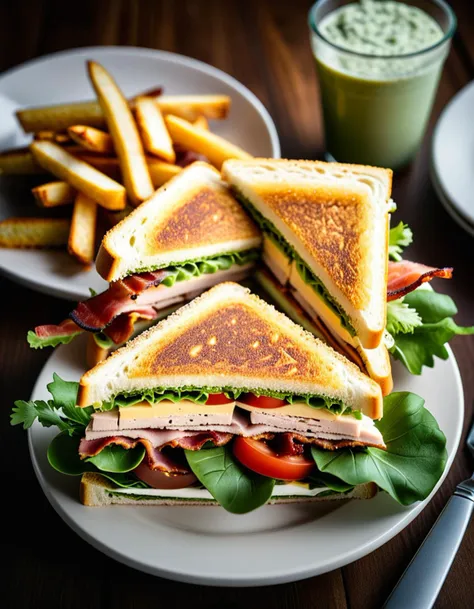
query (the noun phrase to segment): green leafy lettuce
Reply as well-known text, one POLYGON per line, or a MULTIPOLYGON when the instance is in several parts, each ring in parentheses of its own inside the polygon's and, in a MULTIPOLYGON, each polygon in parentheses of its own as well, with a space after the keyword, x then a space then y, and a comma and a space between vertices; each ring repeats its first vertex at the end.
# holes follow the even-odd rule
POLYGON ((232 513, 241 514, 249 512, 263 505, 270 499, 276 480, 255 473, 247 469, 239 463, 233 455, 231 447, 227 446, 204 449, 197 451, 185 450, 186 458, 191 469, 197 478, 223 508, 232 513))
POLYGON ((41 349, 47 347, 55 347, 61 344, 67 344, 71 342, 75 337, 82 333, 82 329, 77 332, 60 335, 51 336, 43 337, 39 337, 34 331, 30 330, 27 334, 27 341, 30 347, 34 349, 41 349))
POLYGON ((261 229, 289 259, 296 261, 299 274, 306 283, 311 286, 316 293, 325 303, 339 318, 342 326, 348 330, 353 337, 356 333, 348 316, 344 310, 326 289, 321 280, 314 274, 292 247, 277 230, 273 223, 263 216, 252 204, 252 203, 237 190, 234 190, 235 197, 244 205, 261 229))
POLYGON ((410 245, 413 240, 413 234, 410 228, 401 221, 397 226, 390 229, 389 236, 389 259, 395 261, 399 261, 402 259, 401 254, 404 248, 410 245))
POLYGON ((311 450, 318 469, 325 474, 331 474, 346 483, 352 485, 374 482, 393 497, 399 503, 406 505, 425 499, 431 492, 443 473, 447 461, 446 440, 435 419, 424 406, 424 400, 415 394, 406 392, 395 392, 384 398, 384 417, 375 423, 383 436, 387 449, 383 450, 371 447, 360 449, 350 448, 334 451, 326 451, 313 446, 311 450))

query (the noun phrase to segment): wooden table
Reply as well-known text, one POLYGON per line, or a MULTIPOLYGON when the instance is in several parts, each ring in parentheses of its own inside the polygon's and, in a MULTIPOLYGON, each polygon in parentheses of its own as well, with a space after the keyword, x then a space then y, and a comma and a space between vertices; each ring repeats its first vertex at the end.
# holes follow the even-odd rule
MULTIPOLYGON (((3 507, 2 554, 7 567, 1 593, 2 606, 9 609, 42 607, 130 609, 136 607, 261 609, 327 607, 362 609, 379 608, 423 539, 458 482, 469 474, 472 466, 462 445, 445 483, 421 515, 398 536, 368 556, 344 568, 299 583, 252 589, 222 589, 179 584, 149 576, 113 561, 83 541, 56 515, 40 488, 30 464, 25 432, 9 425, 9 411, 14 400, 29 395, 37 375, 50 353, 30 351, 25 341, 26 331, 37 323, 61 320, 71 308, 69 303, 31 291, 5 279, 0 279, 0 366, 4 416, 1 420, 3 458, 1 462, 3 507)), ((276 122, 282 145, 282 155, 291 158, 320 158, 323 148, 317 84, 308 39, 306 19, 310 3, 306 0, 218 1, 165 0, 117 1, 111 0, 70 2, 25 0, 0 2, 0 69, 4 70, 32 58, 62 49, 91 45, 134 45, 174 51, 208 62, 238 78, 263 101, 276 122)), ((394 197, 399 207, 398 215, 413 227, 416 239, 408 254, 414 259, 431 264, 455 266, 455 278, 449 282, 438 282, 437 287, 453 296, 459 306, 458 324, 474 324, 474 288, 472 265, 473 240, 456 226, 437 199, 428 177, 429 140, 434 122, 450 98, 474 76, 474 2, 451 0, 460 24, 442 77, 429 130, 423 146, 412 169, 394 177, 394 197)), ((474 591, 472 569, 474 550, 474 526, 467 534, 436 605, 437 609, 472 606, 474 591)), ((464 383, 466 407, 466 427, 471 419, 474 394, 474 336, 452 340, 464 383)))

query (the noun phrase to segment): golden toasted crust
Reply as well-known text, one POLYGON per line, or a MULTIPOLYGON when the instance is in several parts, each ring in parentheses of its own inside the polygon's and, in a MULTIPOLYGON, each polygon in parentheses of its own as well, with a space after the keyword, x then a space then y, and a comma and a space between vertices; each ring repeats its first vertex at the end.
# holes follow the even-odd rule
POLYGON ((108 281, 117 280, 118 270, 123 257, 123 249, 117 246, 121 238, 128 242, 127 236, 137 229, 141 231, 134 241, 138 257, 163 256, 172 256, 175 251, 185 251, 198 250, 206 246, 239 242, 254 241, 256 247, 260 240, 260 231, 229 191, 220 181, 217 170, 204 162, 195 162, 172 178, 151 197, 110 230, 104 236, 96 261, 97 272, 108 281), (173 201, 163 206, 162 201, 166 196, 167 200, 173 192, 173 201))
POLYGON ((84 374, 79 382, 78 405, 84 407, 98 401, 110 399, 110 395, 138 387, 231 386, 246 388, 267 388, 271 391, 297 392, 323 394, 338 399, 374 418, 381 416, 382 400, 379 387, 361 372, 357 366, 238 284, 228 282, 219 284, 116 351, 106 360, 84 374))

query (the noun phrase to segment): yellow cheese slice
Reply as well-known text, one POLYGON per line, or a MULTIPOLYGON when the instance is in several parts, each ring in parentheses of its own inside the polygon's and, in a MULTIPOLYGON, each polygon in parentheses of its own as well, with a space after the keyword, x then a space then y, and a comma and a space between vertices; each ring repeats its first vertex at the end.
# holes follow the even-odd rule
MULTIPOLYGON (((319 315, 324 322, 330 329, 334 333, 339 336, 345 341, 354 347, 357 346, 355 340, 345 328, 341 325, 339 317, 331 310, 311 287, 310 285, 306 284, 299 274, 295 262, 293 262, 291 270, 290 281, 291 286, 295 289, 312 308, 317 315, 319 315)), ((311 311, 307 311, 310 315, 311 311)))
POLYGON ((291 261, 275 244, 272 240, 265 236, 263 238, 263 260, 277 278, 281 284, 285 284, 289 281, 291 269, 291 261))
POLYGON ((119 409, 120 420, 133 419, 141 419, 156 417, 181 416, 204 414, 227 414, 231 416, 235 406, 235 402, 218 405, 207 405, 201 404, 188 400, 183 400, 176 403, 170 400, 164 400, 151 406, 148 402, 141 402, 133 406, 121 407, 119 409))
POLYGON ((260 408, 242 403, 237 400, 235 405, 250 412, 257 412, 263 414, 270 414, 286 416, 292 416, 312 419, 333 421, 337 421, 340 417, 323 408, 316 408, 309 406, 305 403, 298 403, 290 404, 277 408, 267 409, 269 408, 260 408))

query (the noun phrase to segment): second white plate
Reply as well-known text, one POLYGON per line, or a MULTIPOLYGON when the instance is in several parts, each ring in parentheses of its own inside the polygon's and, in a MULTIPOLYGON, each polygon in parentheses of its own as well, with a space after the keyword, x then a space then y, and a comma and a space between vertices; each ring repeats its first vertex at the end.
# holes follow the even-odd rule
MULTIPOLYGON (((0 76, 0 92, 14 102, 12 108, 61 103, 95 98, 86 73, 86 60, 94 59, 103 64, 112 74, 126 95, 131 96, 148 88, 162 85, 168 94, 225 94, 231 97, 231 110, 228 120, 212 122, 212 130, 240 146, 255 156, 280 157, 280 147, 276 128, 267 110, 252 92, 231 76, 205 63, 173 53, 134 47, 90 47, 61 52, 28 62, 7 72, 0 76)), ((107 285, 94 269, 85 272, 70 256, 63 252, 32 250, 0 249, 0 271, 15 280, 39 291, 71 300, 79 300, 89 297, 89 287, 101 292, 107 285)), ((0 178, 0 220, 11 216, 35 214, 35 206, 26 180, 19 176, 0 178)), ((10 131, 11 114, 6 113, 0 119, 0 134, 10 131)), ((15 143, 23 143, 20 126, 17 130, 15 143)), ((7 145, 11 145, 12 137, 9 133, 7 145)))

